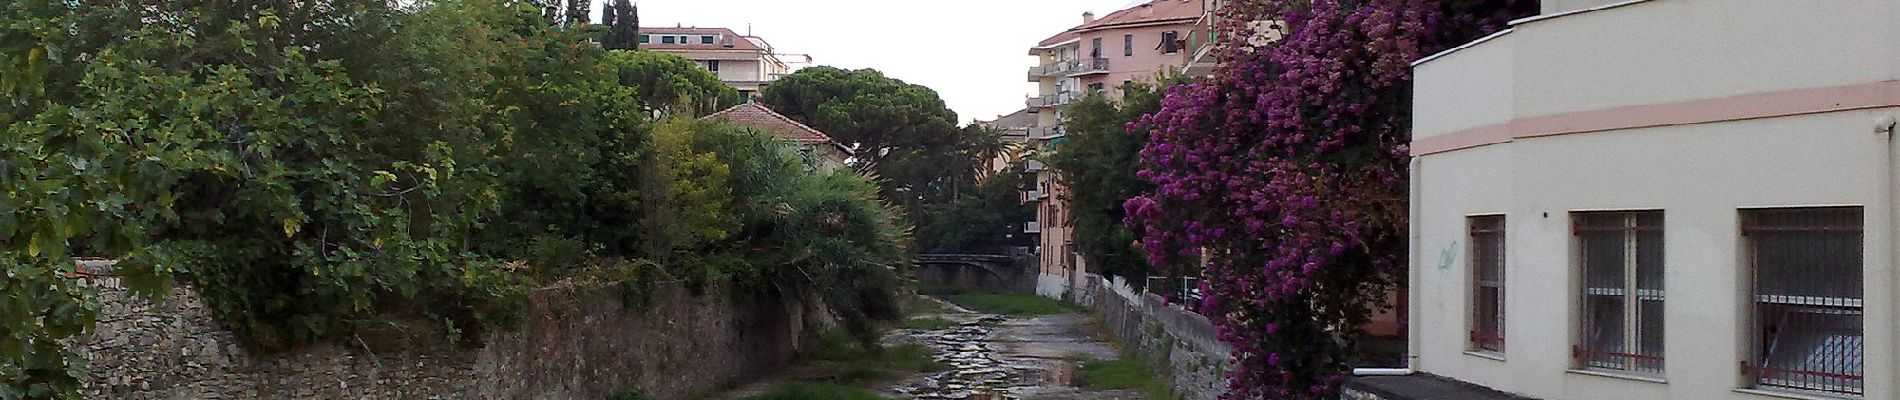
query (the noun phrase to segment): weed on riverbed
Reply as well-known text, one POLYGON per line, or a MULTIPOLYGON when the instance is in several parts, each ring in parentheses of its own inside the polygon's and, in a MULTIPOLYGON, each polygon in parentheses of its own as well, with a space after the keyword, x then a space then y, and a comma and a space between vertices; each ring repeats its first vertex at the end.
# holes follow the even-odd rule
POLYGON ((944 295, 943 298, 959 306, 981 313, 1015 316, 1037 316, 1078 312, 1077 308, 1061 301, 1027 293, 957 293, 944 295))
POLYGON ((919 318, 913 318, 900 322, 893 327, 899 329, 906 329, 927 330, 932 331, 946 329, 958 323, 941 318, 929 317, 921 317, 919 318))
POLYGON ((1152 371, 1138 358, 1123 358, 1116 360, 1100 360, 1083 363, 1078 370, 1078 377, 1083 388, 1091 390, 1132 390, 1141 391, 1149 400, 1174 399, 1171 388, 1156 379, 1152 371))
POLYGON ((814 383, 794 383, 779 386, 760 395, 750 397, 745 400, 883 400, 883 398, 863 389, 834 384, 814 383))
POLYGON ((834 376, 837 381, 848 383, 859 383, 876 381, 917 372, 940 371, 949 367, 933 359, 934 350, 919 344, 909 343, 882 347, 874 350, 861 347, 845 335, 833 333, 822 336, 809 353, 811 359, 836 364, 838 373, 834 376))

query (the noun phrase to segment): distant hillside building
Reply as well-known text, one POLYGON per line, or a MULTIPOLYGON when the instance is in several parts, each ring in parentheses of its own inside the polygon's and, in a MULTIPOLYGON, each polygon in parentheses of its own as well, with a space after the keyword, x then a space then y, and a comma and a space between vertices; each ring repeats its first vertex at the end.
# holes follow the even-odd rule
POLYGON ((723 28, 675 27, 670 28, 654 27, 641 27, 639 39, 641 49, 678 55, 691 60, 715 74, 723 81, 736 89, 746 98, 751 98, 770 83, 789 73, 790 69, 786 63, 779 59, 772 45, 760 37, 740 35, 729 29, 723 28))
POLYGON ((708 120, 757 129, 770 134, 776 139, 793 147, 804 157, 806 164, 813 167, 817 172, 828 172, 847 167, 852 160, 853 152, 850 148, 837 142, 824 133, 776 112, 758 103, 746 103, 703 117, 702 120, 708 120))

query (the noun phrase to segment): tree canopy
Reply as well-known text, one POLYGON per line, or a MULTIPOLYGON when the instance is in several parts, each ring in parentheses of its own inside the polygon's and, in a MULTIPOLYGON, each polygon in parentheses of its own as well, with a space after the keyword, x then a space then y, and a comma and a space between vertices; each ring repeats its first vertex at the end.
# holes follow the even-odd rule
POLYGON ((760 101, 776 111, 825 132, 841 143, 859 145, 858 152, 885 181, 882 186, 886 197, 909 207, 915 214, 923 205, 942 202, 953 192, 954 176, 961 171, 945 171, 950 166, 961 167, 971 161, 957 151, 961 133, 955 125, 956 117, 933 89, 888 77, 873 69, 850 70, 821 66, 802 69, 776 81, 762 92, 760 101))
MULTIPOLYGON (((1123 204, 1126 200, 1152 189, 1152 185, 1136 176, 1141 167, 1138 154, 1147 141, 1147 131, 1128 128, 1144 115, 1158 111, 1163 89, 1152 83, 1137 82, 1122 86, 1123 98, 1118 102, 1099 95, 1091 95, 1068 106, 1063 127, 1066 135, 1047 160, 1063 184, 1070 189, 1066 195, 1070 210, 1072 233, 1077 250, 1090 266, 1106 275, 1126 277, 1132 282, 1141 282, 1150 270, 1134 244, 1138 239, 1126 225, 1123 204)), ((1160 85, 1178 84, 1179 78, 1162 77, 1160 85)))

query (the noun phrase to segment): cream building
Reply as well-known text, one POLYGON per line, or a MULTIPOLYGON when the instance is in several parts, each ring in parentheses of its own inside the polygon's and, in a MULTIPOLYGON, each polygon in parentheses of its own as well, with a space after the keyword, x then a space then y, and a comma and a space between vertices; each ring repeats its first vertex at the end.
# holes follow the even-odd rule
MULTIPOLYGON (((1122 84, 1138 81, 1152 82, 1162 72, 1178 72, 1192 58, 1185 44, 1204 15, 1204 0, 1153 0, 1097 18, 1093 13, 1084 13, 1082 24, 1044 40, 1028 51, 1038 59, 1038 65, 1028 69, 1027 80, 1038 85, 1038 95, 1026 100, 1027 111, 1036 115, 1036 124, 1025 129, 1033 150, 1046 156, 1055 150, 1054 144, 1063 139, 1064 106, 1091 93, 1100 93, 1112 99, 1120 99, 1122 84)), ((1055 172, 1037 165, 1030 167, 1037 173, 1036 187, 1026 195, 1026 200, 1038 202, 1038 221, 1026 230, 1040 234, 1040 271, 1037 288, 1039 295, 1060 298, 1066 296, 1071 288, 1084 284, 1088 274, 1086 263, 1075 251, 1064 188, 1055 172)))
POLYGON ((691 60, 714 73, 723 81, 736 89, 746 98, 751 98, 771 82, 791 72, 788 64, 780 59, 771 45, 761 37, 740 35, 727 28, 709 28, 687 27, 657 28, 641 27, 639 41, 641 49, 678 55, 691 60))
POLYGON ((1900 303, 1895 265, 1900 150, 1892 133, 1900 101, 1900 2, 1888 0, 1659 0, 1625 1, 1545 1, 1542 15, 1513 22, 1511 29, 1416 62, 1412 180, 1410 352, 1413 369, 1532 397, 1558 399, 1900 399, 1900 303))

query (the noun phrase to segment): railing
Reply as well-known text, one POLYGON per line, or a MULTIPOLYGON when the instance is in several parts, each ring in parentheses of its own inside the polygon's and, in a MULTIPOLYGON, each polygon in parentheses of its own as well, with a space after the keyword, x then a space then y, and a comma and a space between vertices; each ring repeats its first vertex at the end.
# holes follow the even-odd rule
POLYGON ((1037 81, 1045 77, 1051 77, 1060 76, 1072 70, 1077 65, 1072 61, 1060 61, 1053 63, 1030 67, 1026 75, 1029 81, 1037 81))
POLYGON ((1024 160, 1024 172, 1031 173, 1040 172, 1046 170, 1047 166, 1042 162, 1035 160, 1024 160))
POLYGON ((1077 60, 1074 70, 1070 75, 1084 75, 1102 73, 1107 73, 1109 69, 1109 59, 1102 57, 1081 60, 1077 60))
POLYGON ((1026 99, 1025 103, 1027 107, 1032 109, 1039 108, 1056 107, 1068 104, 1076 100, 1077 96, 1073 92, 1063 91, 1047 96, 1031 97, 1026 99))
POLYGON ((1060 137, 1064 135, 1060 128, 1054 127, 1030 127, 1027 134, 1029 139, 1035 140, 1052 139, 1050 138, 1060 137))

